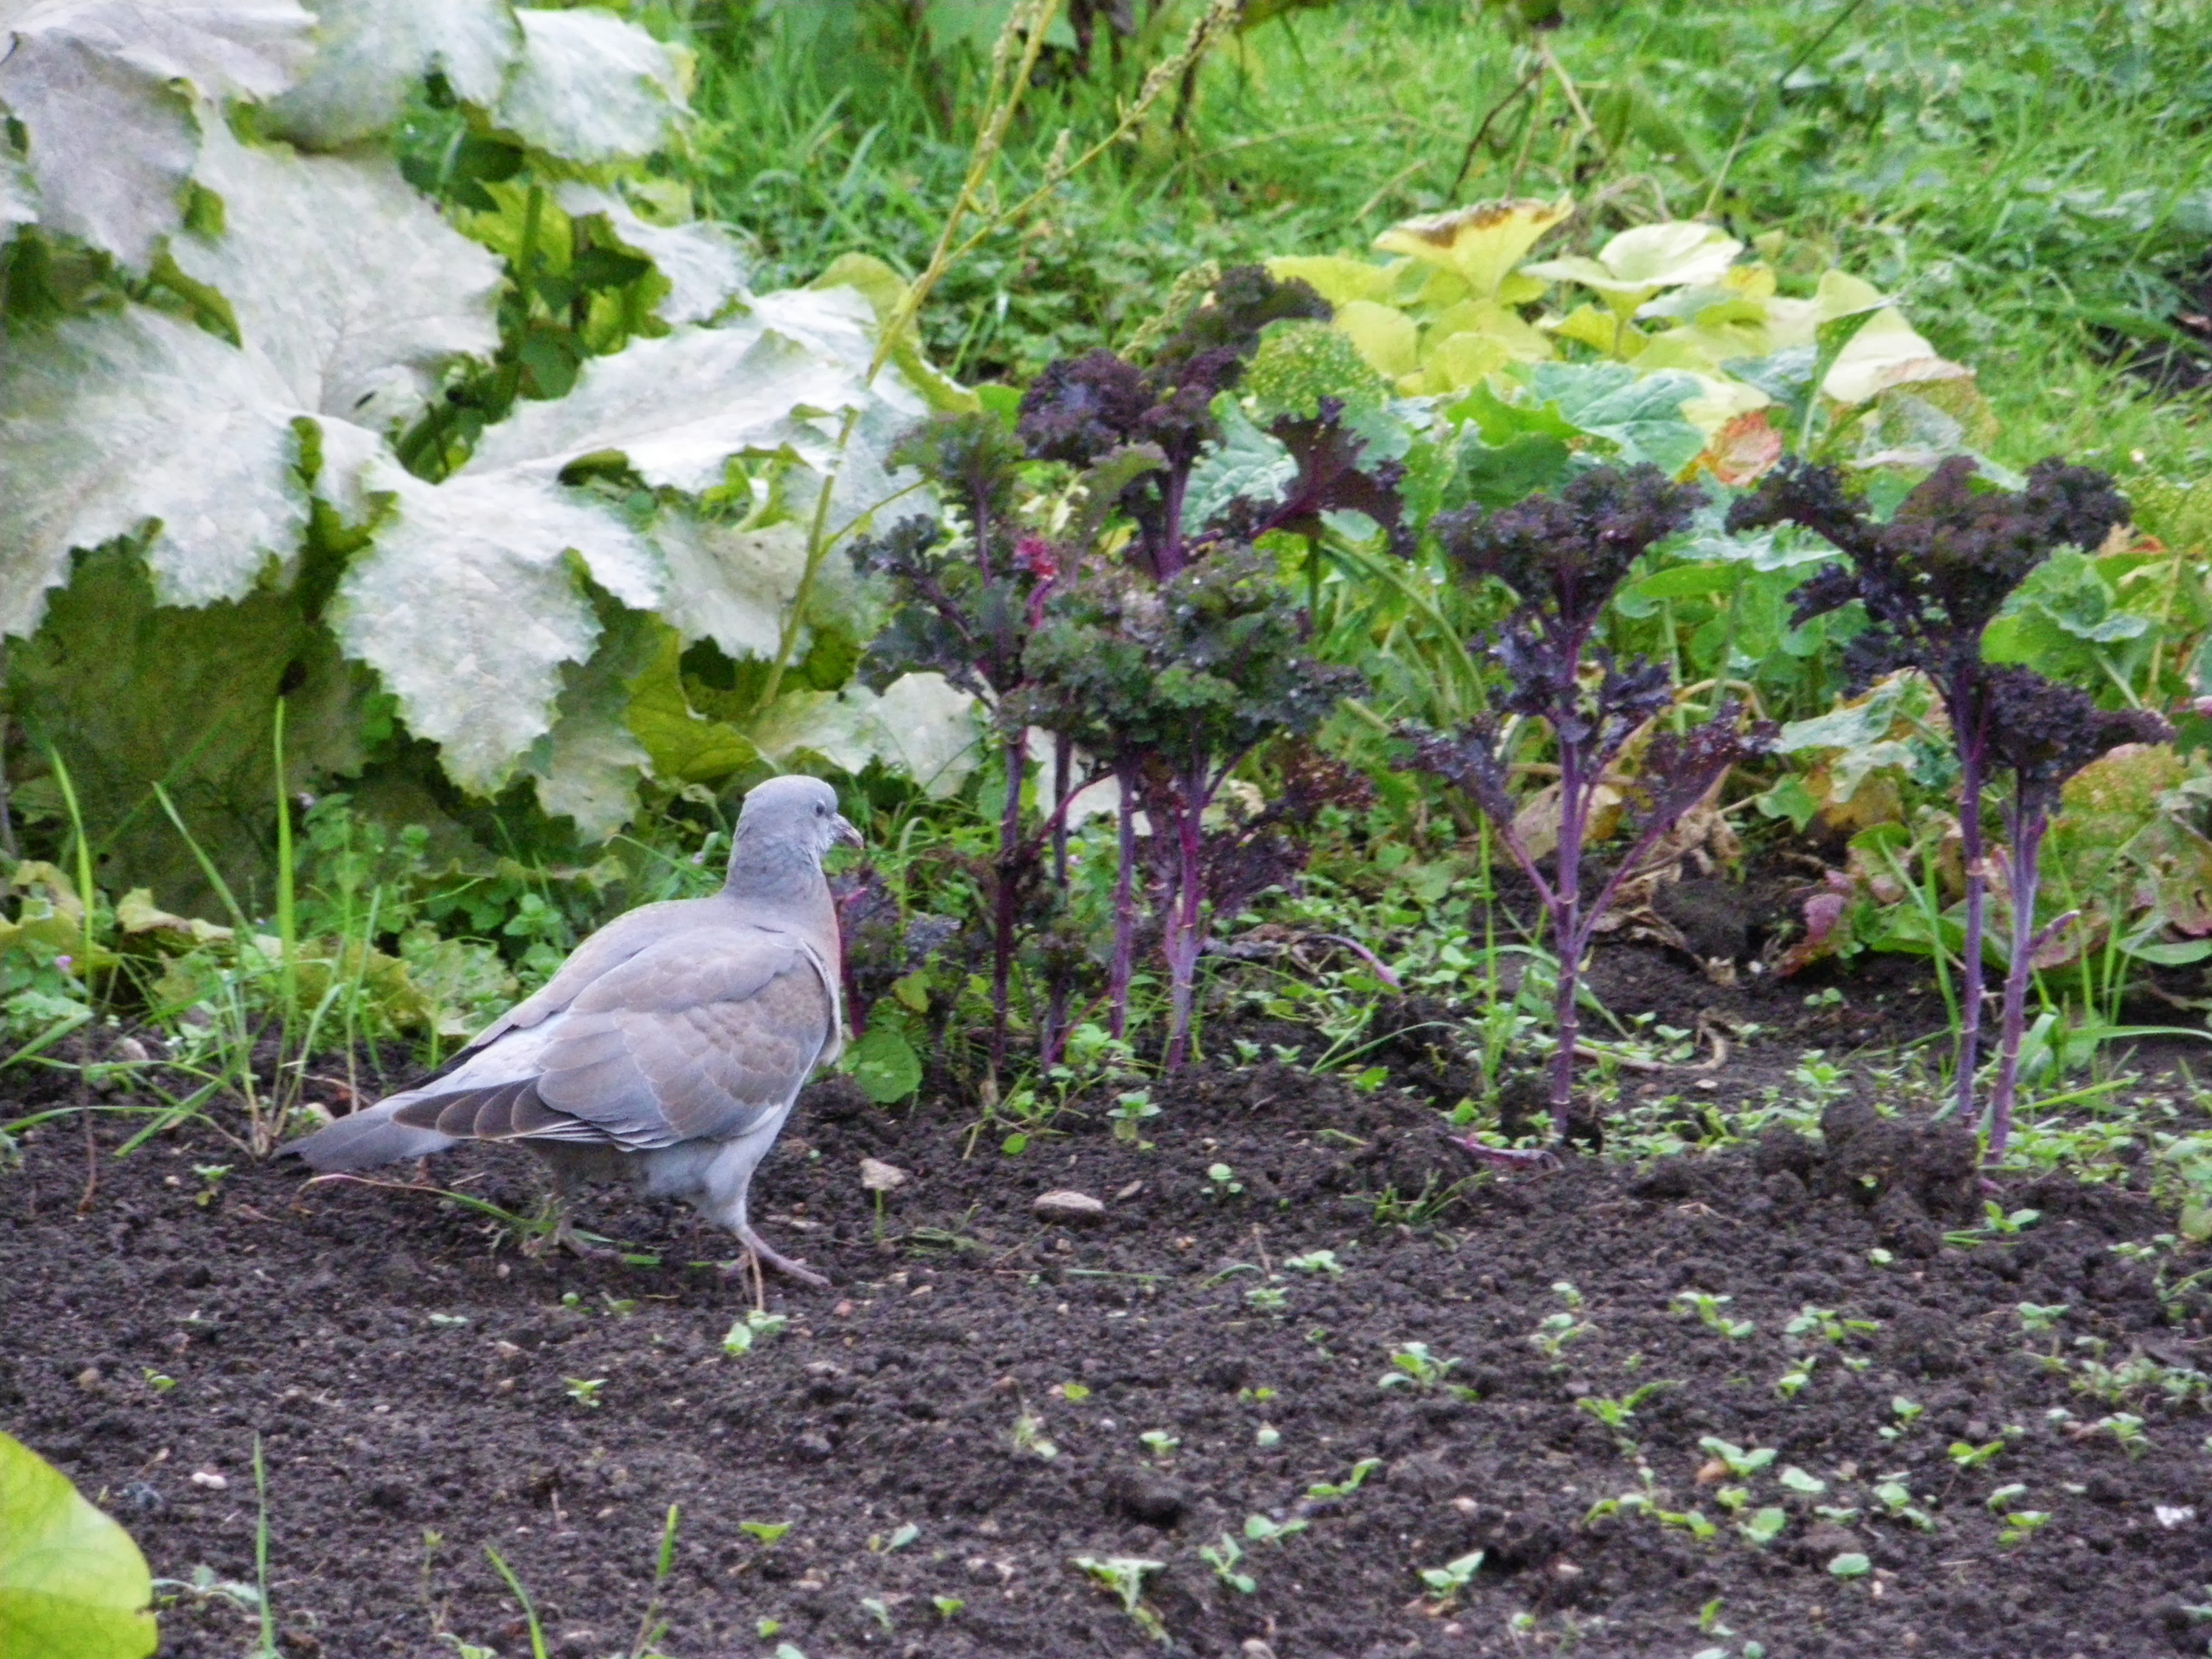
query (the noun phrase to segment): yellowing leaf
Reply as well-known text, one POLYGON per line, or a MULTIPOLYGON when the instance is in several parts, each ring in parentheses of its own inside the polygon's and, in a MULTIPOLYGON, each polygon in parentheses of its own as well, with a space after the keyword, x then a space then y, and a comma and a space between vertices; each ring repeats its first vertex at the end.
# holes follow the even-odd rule
POLYGON ((1342 256, 1285 256, 1267 259, 1265 267, 1279 282, 1304 281, 1332 306, 1340 308, 1354 301, 1382 300, 1391 287, 1392 273, 1387 267, 1342 256))
POLYGON ((1421 373, 1415 378, 1422 392, 1429 393, 1469 389, 1488 374, 1504 369, 1520 358, 1509 344, 1495 335, 1469 331, 1454 334, 1438 341, 1428 352, 1421 373))
POLYGON ((1895 308, 1885 308, 1869 319, 1846 344, 1821 385, 1822 394, 1849 407, 1865 403, 1888 388, 1909 383, 1969 379, 1972 371, 1941 357, 1895 308))
POLYGON ((1554 336, 1580 343, 1607 356, 1617 356, 1625 361, 1637 358, 1647 343, 1648 337, 1613 310, 1595 304, 1583 304, 1550 328, 1554 336))
POLYGON ((1394 380, 1413 372, 1419 365, 1419 330, 1416 323, 1401 310, 1377 302, 1362 300, 1351 301, 1337 308, 1334 324, 1350 337, 1367 362, 1384 375, 1394 380))
POLYGON ((1377 236, 1376 247, 1449 270, 1464 282, 1474 298, 1497 299, 1508 276, 1546 233, 1567 218, 1572 211, 1571 198, 1563 196, 1554 202, 1516 198, 1481 204, 1449 212, 1409 219, 1377 236))
POLYGON ((64 1476, 15 1438, 0 1432, 0 1659, 141 1659, 153 1653, 159 1639, 155 1621, 148 1607, 153 1592, 143 1554, 119 1525, 82 1497, 64 1476))

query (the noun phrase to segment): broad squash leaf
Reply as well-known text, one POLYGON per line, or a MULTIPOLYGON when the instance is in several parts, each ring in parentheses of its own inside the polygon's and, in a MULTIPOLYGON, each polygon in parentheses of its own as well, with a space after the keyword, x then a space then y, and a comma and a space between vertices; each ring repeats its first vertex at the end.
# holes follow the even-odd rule
POLYGON ((1554 281, 1571 282, 1601 293, 1619 309, 1632 310, 1663 289, 1717 282, 1743 246, 1716 227, 1696 222, 1673 222, 1633 228, 1614 236, 1605 244, 1595 259, 1572 255, 1522 267, 1524 274, 1554 281))
POLYGON ((435 70, 461 102, 487 110, 498 101, 508 70, 521 50, 522 30, 507 0, 308 0, 315 17, 315 53, 299 84, 274 103, 268 131, 312 149, 331 149, 387 131, 396 124, 424 76, 435 70))
POLYGON ((24 128, 45 229, 88 243, 141 271, 150 266, 160 239, 177 228, 204 131, 221 125, 220 101, 234 97, 268 100, 289 87, 308 58, 313 18, 294 0, 208 0, 188 5, 132 0, 31 0, 0 12, 0 107, 24 128))
POLYGON ((15 1438, 0 1432, 0 1659, 143 1659, 155 1651, 159 1633, 149 1605, 153 1593, 143 1554, 119 1525, 82 1497, 62 1474, 15 1438))
POLYGON ((1613 441, 1630 465, 1649 461, 1671 475, 1680 473, 1705 448, 1705 436, 1683 416, 1682 404, 1702 390, 1695 378, 1674 370, 1640 377, 1630 368, 1609 363, 1582 364, 1541 363, 1529 370, 1531 384, 1540 401, 1555 405, 1565 420, 1582 431, 1613 441))
POLYGON ((1572 213, 1572 198, 1565 196, 1553 202, 1528 199, 1501 200, 1405 221, 1378 235, 1375 246, 1382 252, 1401 254, 1455 274, 1466 285, 1468 297, 1514 301, 1534 296, 1507 292, 1508 279, 1539 240, 1572 213))
POLYGON ((647 222, 614 191, 577 181, 562 184, 556 193, 557 203, 572 218, 602 218, 615 239, 651 261, 668 284, 668 293, 653 308, 663 320, 672 325, 704 322, 714 317, 744 292, 748 261, 735 238, 721 226, 702 221, 664 226, 647 222))
POLYGON ((662 146, 684 108, 682 73, 669 49, 641 30, 607 13, 587 9, 561 11, 517 9, 514 14, 523 30, 523 48, 494 114, 495 123, 533 149, 562 161, 592 166, 641 158, 662 146))
POLYGON ((902 675, 879 696, 857 682, 837 692, 803 691, 784 695, 753 725, 750 735, 762 751, 786 766, 810 753, 842 770, 857 773, 878 760, 917 781, 932 796, 954 793, 978 764, 979 733, 974 700, 933 672, 902 675))

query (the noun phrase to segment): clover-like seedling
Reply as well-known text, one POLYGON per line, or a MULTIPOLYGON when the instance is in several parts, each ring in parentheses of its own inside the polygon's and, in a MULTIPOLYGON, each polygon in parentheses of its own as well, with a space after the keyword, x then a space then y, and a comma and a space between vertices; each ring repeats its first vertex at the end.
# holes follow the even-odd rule
POLYGON ((1795 1337, 1814 1337, 1833 1343, 1840 1343, 1850 1335, 1871 1334, 1880 1329, 1880 1321, 1844 1318, 1834 1310, 1803 1304, 1799 1314, 1784 1324, 1784 1334, 1795 1337))
POLYGON ((2018 1510, 2006 1513, 1998 1541, 2002 1547, 2014 1547, 2027 1540, 2049 1522, 2051 1516, 2049 1512, 2038 1510, 2018 1510))
POLYGON ((1279 1288, 1269 1286, 1257 1286, 1246 1290, 1243 1298, 1246 1304, 1255 1310, 1264 1312, 1282 1312, 1287 1308, 1287 1292, 1279 1288))
POLYGON ((739 1530, 768 1548, 772 1548, 792 1530, 793 1522, 766 1522, 752 1521, 741 1521, 738 1524, 739 1530))
POLYGON ((749 1353, 757 1344, 779 1335, 789 1324, 788 1316, 755 1310, 748 1312, 732 1324, 722 1340, 723 1352, 729 1356, 738 1357, 749 1353))
POLYGON ((1755 1547, 1762 1548, 1779 1536, 1787 1528, 1788 1518, 1786 1511, 1778 1506, 1762 1507, 1738 1525, 1738 1531, 1755 1547))
POLYGON ((1963 1472, 1980 1468, 2004 1451, 2007 1446, 2007 1441, 2001 1437, 1978 1447, 1963 1441, 1954 1441, 1948 1446, 1948 1454, 1954 1467, 1963 1472))
POLYGON ((1756 1327, 1752 1322, 1731 1320, 1722 1310, 1732 1302, 1732 1297, 1686 1290, 1674 1294, 1672 1309, 1677 1315, 1694 1314, 1700 1322, 1732 1340, 1740 1340, 1755 1334, 1756 1327))
POLYGON ((1357 1492, 1372 1472, 1382 1466, 1381 1458, 1370 1457, 1358 1460, 1343 1482, 1331 1483, 1324 1482, 1310 1484, 1308 1488, 1308 1498, 1318 1501, 1339 1500, 1357 1492))
POLYGON ((1484 1561, 1486 1552, 1478 1550, 1456 1559, 1442 1566, 1420 1569, 1419 1575, 1423 1583, 1437 1596, 1439 1607, 1449 1606, 1474 1577, 1484 1561))
POLYGON ((1244 1550, 1231 1534, 1224 1533, 1217 1546, 1200 1546, 1198 1553, 1208 1565, 1220 1581, 1241 1594, 1252 1595, 1257 1590, 1256 1578, 1237 1570, 1244 1556, 1244 1550))
POLYGON ((2046 1334, 2055 1329, 2058 1321, 2070 1310, 2070 1304, 2037 1304, 2031 1302, 2022 1302, 2015 1305, 2025 1331, 2029 1334, 2046 1334))
POLYGON ((1833 1557, 1828 1564, 1827 1571, 1839 1579, 1850 1580, 1866 1576, 1871 1570, 1871 1563, 1865 1554, 1855 1552, 1846 1552, 1833 1557))
POLYGON ((1773 1462, 1778 1454, 1773 1448, 1744 1449, 1718 1437, 1703 1437, 1698 1443, 1700 1448, 1722 1463, 1730 1474, 1741 1480, 1750 1479, 1773 1462))
POLYGON ((1242 1182, 1235 1180, 1231 1165, 1217 1162, 1209 1166, 1206 1172, 1207 1184, 1201 1189, 1207 1196, 1218 1194, 1230 1196, 1241 1194, 1244 1189, 1242 1182))
POLYGON ((1112 1121, 1112 1134, 1120 1140, 1141 1146, 1141 1127, 1147 1120, 1161 1115, 1161 1109, 1151 1100, 1149 1091, 1139 1090, 1122 1093, 1117 1097, 1117 1103, 1105 1114, 1112 1121))
POLYGON ((1141 1432, 1138 1437, 1153 1456, 1164 1460, 1170 1456, 1182 1443, 1178 1437, 1160 1429, 1141 1432))
POLYGON ((2151 1443, 2144 1430, 2144 1420, 2139 1415, 2125 1413, 2114 1413, 2092 1425, 2088 1432, 2106 1431, 2120 1444, 2131 1460, 2140 1459, 2150 1449, 2151 1443))
POLYGON ((210 1206, 218 1195, 222 1182, 232 1172, 233 1166, 226 1164, 194 1164, 192 1170, 202 1181, 203 1188, 195 1196, 195 1204, 203 1208, 210 1206))
POLYGON ((1408 1340, 1391 1352, 1392 1370, 1377 1379, 1379 1388, 1417 1387, 1425 1390, 1441 1385, 1448 1373, 1462 1364, 1457 1358, 1443 1358, 1434 1355, 1425 1343, 1408 1340))
POLYGON ((1915 1505, 1912 1493, 1900 1480, 1890 1480, 1880 1482, 1872 1488, 1873 1497, 1881 1504, 1887 1518, 1905 1521, 1922 1531, 1934 1531, 1936 1522, 1925 1511, 1915 1505))
POLYGON ((1312 1273, 1341 1276, 1345 1270, 1333 1249, 1321 1249, 1300 1255, 1285 1258, 1284 1265, 1294 1270, 1312 1273))
POLYGON ((1818 1356, 1808 1354, 1776 1381, 1775 1390, 1778 1396, 1785 1401, 1793 1401, 1810 1382, 1818 1356))
POLYGON ((1877 1431, 1879 1437, 1887 1440, 1894 1441, 1911 1430, 1925 1409, 1922 1405, 1901 1395, 1893 1397, 1892 1410, 1898 1420, 1896 1424, 1881 1426, 1877 1431))
POLYGON ((1277 1522, 1266 1516, 1255 1513, 1248 1516, 1243 1526, 1245 1540, 1257 1543, 1277 1543, 1307 1530, 1310 1523, 1304 1518, 1277 1522))
POLYGON ((1151 1637, 1163 1639, 1166 1634, 1158 1616, 1142 1604, 1145 1578, 1164 1567, 1160 1561, 1131 1557, 1097 1558, 1081 1556, 1073 1559, 1073 1565, 1119 1601, 1123 1611, 1151 1637))
POLYGON ((603 1403, 599 1396, 607 1379, 587 1379, 565 1378, 564 1382, 567 1394, 580 1405, 588 1408, 597 1408, 603 1403))
POLYGON ((1545 1317, 1529 1338, 1531 1344, 1550 1358, 1557 1360, 1567 1345, 1589 1333, 1594 1328, 1587 1322, 1578 1322, 1571 1312, 1557 1312, 1545 1317))
POLYGON ((1808 1496, 1818 1495, 1826 1491, 1828 1483, 1796 1466, 1784 1466, 1778 1476, 1779 1483, 1787 1489, 1808 1496))

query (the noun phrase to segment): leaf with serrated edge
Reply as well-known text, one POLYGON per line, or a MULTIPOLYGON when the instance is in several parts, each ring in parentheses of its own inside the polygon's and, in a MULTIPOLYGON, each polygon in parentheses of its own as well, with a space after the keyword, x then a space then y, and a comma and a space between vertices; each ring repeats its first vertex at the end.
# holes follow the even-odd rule
POLYGON ((222 117, 193 99, 270 98, 289 88, 308 57, 313 17, 293 0, 205 0, 188 5, 141 0, 54 0, 27 5, 10 3, 0 46, 0 106, 26 129, 28 165, 40 189, 42 226, 106 251, 136 270, 148 266, 158 240, 181 223, 181 203, 205 131, 222 117))
POLYGON ((497 102, 508 70, 521 49, 521 30, 507 0, 310 0, 316 18, 314 56, 299 85, 275 103, 267 131, 313 149, 331 149, 388 131, 396 125, 411 94, 428 73, 437 71, 459 101, 487 110, 497 102))
POLYGON ((0 1432, 0 1659, 140 1659, 153 1653, 159 1639, 155 1622, 148 1608, 153 1589, 143 1555, 121 1527, 77 1492, 66 1478, 12 1437, 0 1432))
POLYGON ((447 359, 497 349, 496 305, 505 276, 498 258, 453 228, 382 159, 300 155, 284 149, 245 146, 217 128, 208 136, 198 178, 224 200, 224 229, 217 237, 182 234, 171 242, 172 258, 188 276, 218 290, 230 305, 241 340, 265 356, 286 378, 296 406, 380 430, 418 414, 447 359))
POLYGON ((642 30, 609 15, 588 10, 554 11, 518 9, 514 15, 524 28, 524 46, 494 117, 497 124, 536 149, 568 161, 595 166, 647 155, 660 145, 684 106, 678 69, 667 49, 642 30))
POLYGON ((978 735, 974 701, 933 672, 904 674, 879 696, 858 684, 837 692, 787 693, 755 723, 750 735, 763 751, 782 763, 809 750, 843 770, 857 773, 878 758, 912 778, 933 796, 949 796, 972 772, 977 762, 978 735))
POLYGON ((17 336, 0 365, 0 451, 8 456, 0 492, 0 633, 28 635, 44 612, 46 591, 68 580, 70 551, 141 532, 155 520, 144 552, 163 603, 190 605, 242 594, 270 560, 291 558, 307 520, 307 494, 295 469, 298 449, 289 389, 269 361, 148 308, 133 307, 17 336))
MULTIPOLYGON (((806 560, 806 527, 790 520, 752 531, 701 523, 687 516, 670 514, 653 526, 654 541, 662 552, 667 574, 666 595, 660 612, 686 641, 708 638, 732 657, 773 657, 780 643, 783 613, 796 594, 806 560)), ((831 575, 850 561, 825 559, 817 578, 831 575)))
POLYGON ((658 626, 646 616, 607 607, 601 612, 605 631, 588 664, 567 665, 553 729, 533 748, 527 767, 536 775, 538 805, 550 815, 569 817, 586 841, 602 842, 620 830, 637 810, 636 786, 650 757, 625 720, 630 683, 653 659, 658 626))
POLYGON ((369 483, 393 496, 393 510, 341 580, 330 617, 346 652, 375 668, 415 732, 441 744, 444 769, 463 787, 489 794, 506 781, 520 754, 550 728, 563 663, 585 661, 599 637, 599 624, 562 556, 574 548, 602 586, 636 609, 650 609, 658 599, 658 565, 650 548, 612 514, 557 485, 514 472, 464 473, 438 485, 425 483, 388 462, 379 462, 369 483))
POLYGON ((562 210, 574 218, 602 216, 619 242, 651 260, 671 289, 654 310, 671 325, 704 322, 744 291, 748 261, 734 237, 721 226, 702 222, 659 227, 642 219, 614 192, 573 180, 559 186, 555 198, 562 210))

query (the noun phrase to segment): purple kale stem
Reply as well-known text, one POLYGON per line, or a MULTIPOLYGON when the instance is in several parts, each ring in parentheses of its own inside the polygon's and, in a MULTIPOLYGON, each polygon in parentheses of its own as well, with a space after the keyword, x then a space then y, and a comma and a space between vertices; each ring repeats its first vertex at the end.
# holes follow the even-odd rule
MULTIPOLYGON (((1957 1109, 1962 1121, 1972 1121, 1985 978, 1984 958, 1987 878, 1986 854, 1981 817, 1984 779, 1985 735, 1964 698, 1954 704, 1953 720, 1961 761, 1960 833, 1966 884, 1961 969, 1960 1025, 1955 1052, 1957 1109), (1962 714, 1972 724, 1961 724, 1962 714)), ((1930 945, 1936 951, 1943 949, 1940 935, 1930 945)))
POLYGON ((992 1052, 994 1066, 1004 1063, 1007 1042, 1011 971, 1019 919, 1019 890, 1030 854, 1022 835, 1021 803, 1026 763, 1026 732, 1018 726, 1004 743, 1006 797, 1001 819, 996 872, 993 992, 994 1024, 992 1052))
POLYGON ((1204 938, 1203 814, 1213 792, 1207 782, 1206 761, 1202 756, 1195 760, 1177 793, 1182 797, 1173 805, 1176 836, 1176 878, 1169 919, 1166 951, 1170 976, 1170 1035, 1165 1059, 1166 1070, 1179 1070, 1186 1054, 1192 1017, 1195 968, 1204 938))
MULTIPOLYGON (((1054 885, 1064 899, 1069 884, 1066 805, 1070 798, 1068 786, 1073 757, 1072 738, 1061 733, 1054 738, 1052 798, 1059 804, 1050 819, 1051 865, 1054 885)), ((1059 1062, 1068 1028, 1067 1011, 1072 991, 1070 972, 1060 952, 1053 955, 1042 1045, 1042 1063, 1048 1067, 1059 1062)))
POLYGON ((1133 767, 1124 764, 1115 773, 1120 796, 1118 806, 1118 866, 1114 899, 1115 932, 1109 982, 1110 1033, 1117 1040, 1126 1034, 1135 940, 1134 875, 1137 855, 1134 823, 1135 797, 1133 767))
MULTIPOLYGON (((1579 895, 1580 860, 1585 816, 1580 746, 1562 732, 1559 740, 1560 823, 1555 856, 1555 884, 1549 903, 1556 955, 1555 1023, 1557 1049, 1552 1065, 1551 1103, 1555 1138, 1565 1139, 1570 1117, 1576 1043, 1578 1033, 1577 990, 1579 982, 1581 935, 1579 895)), ((1579 640, 1570 662, 1579 659, 1579 640)))
POLYGON ((1998 1068, 1990 1094, 1988 1160, 1993 1164, 2002 1160, 2008 1139, 2024 1023, 2025 997, 2039 941, 2034 925, 2034 908, 2039 880, 2038 855, 2049 817, 2027 790, 2017 793, 2008 811, 2008 873, 2012 909, 2011 945, 2003 992, 1998 1068))

